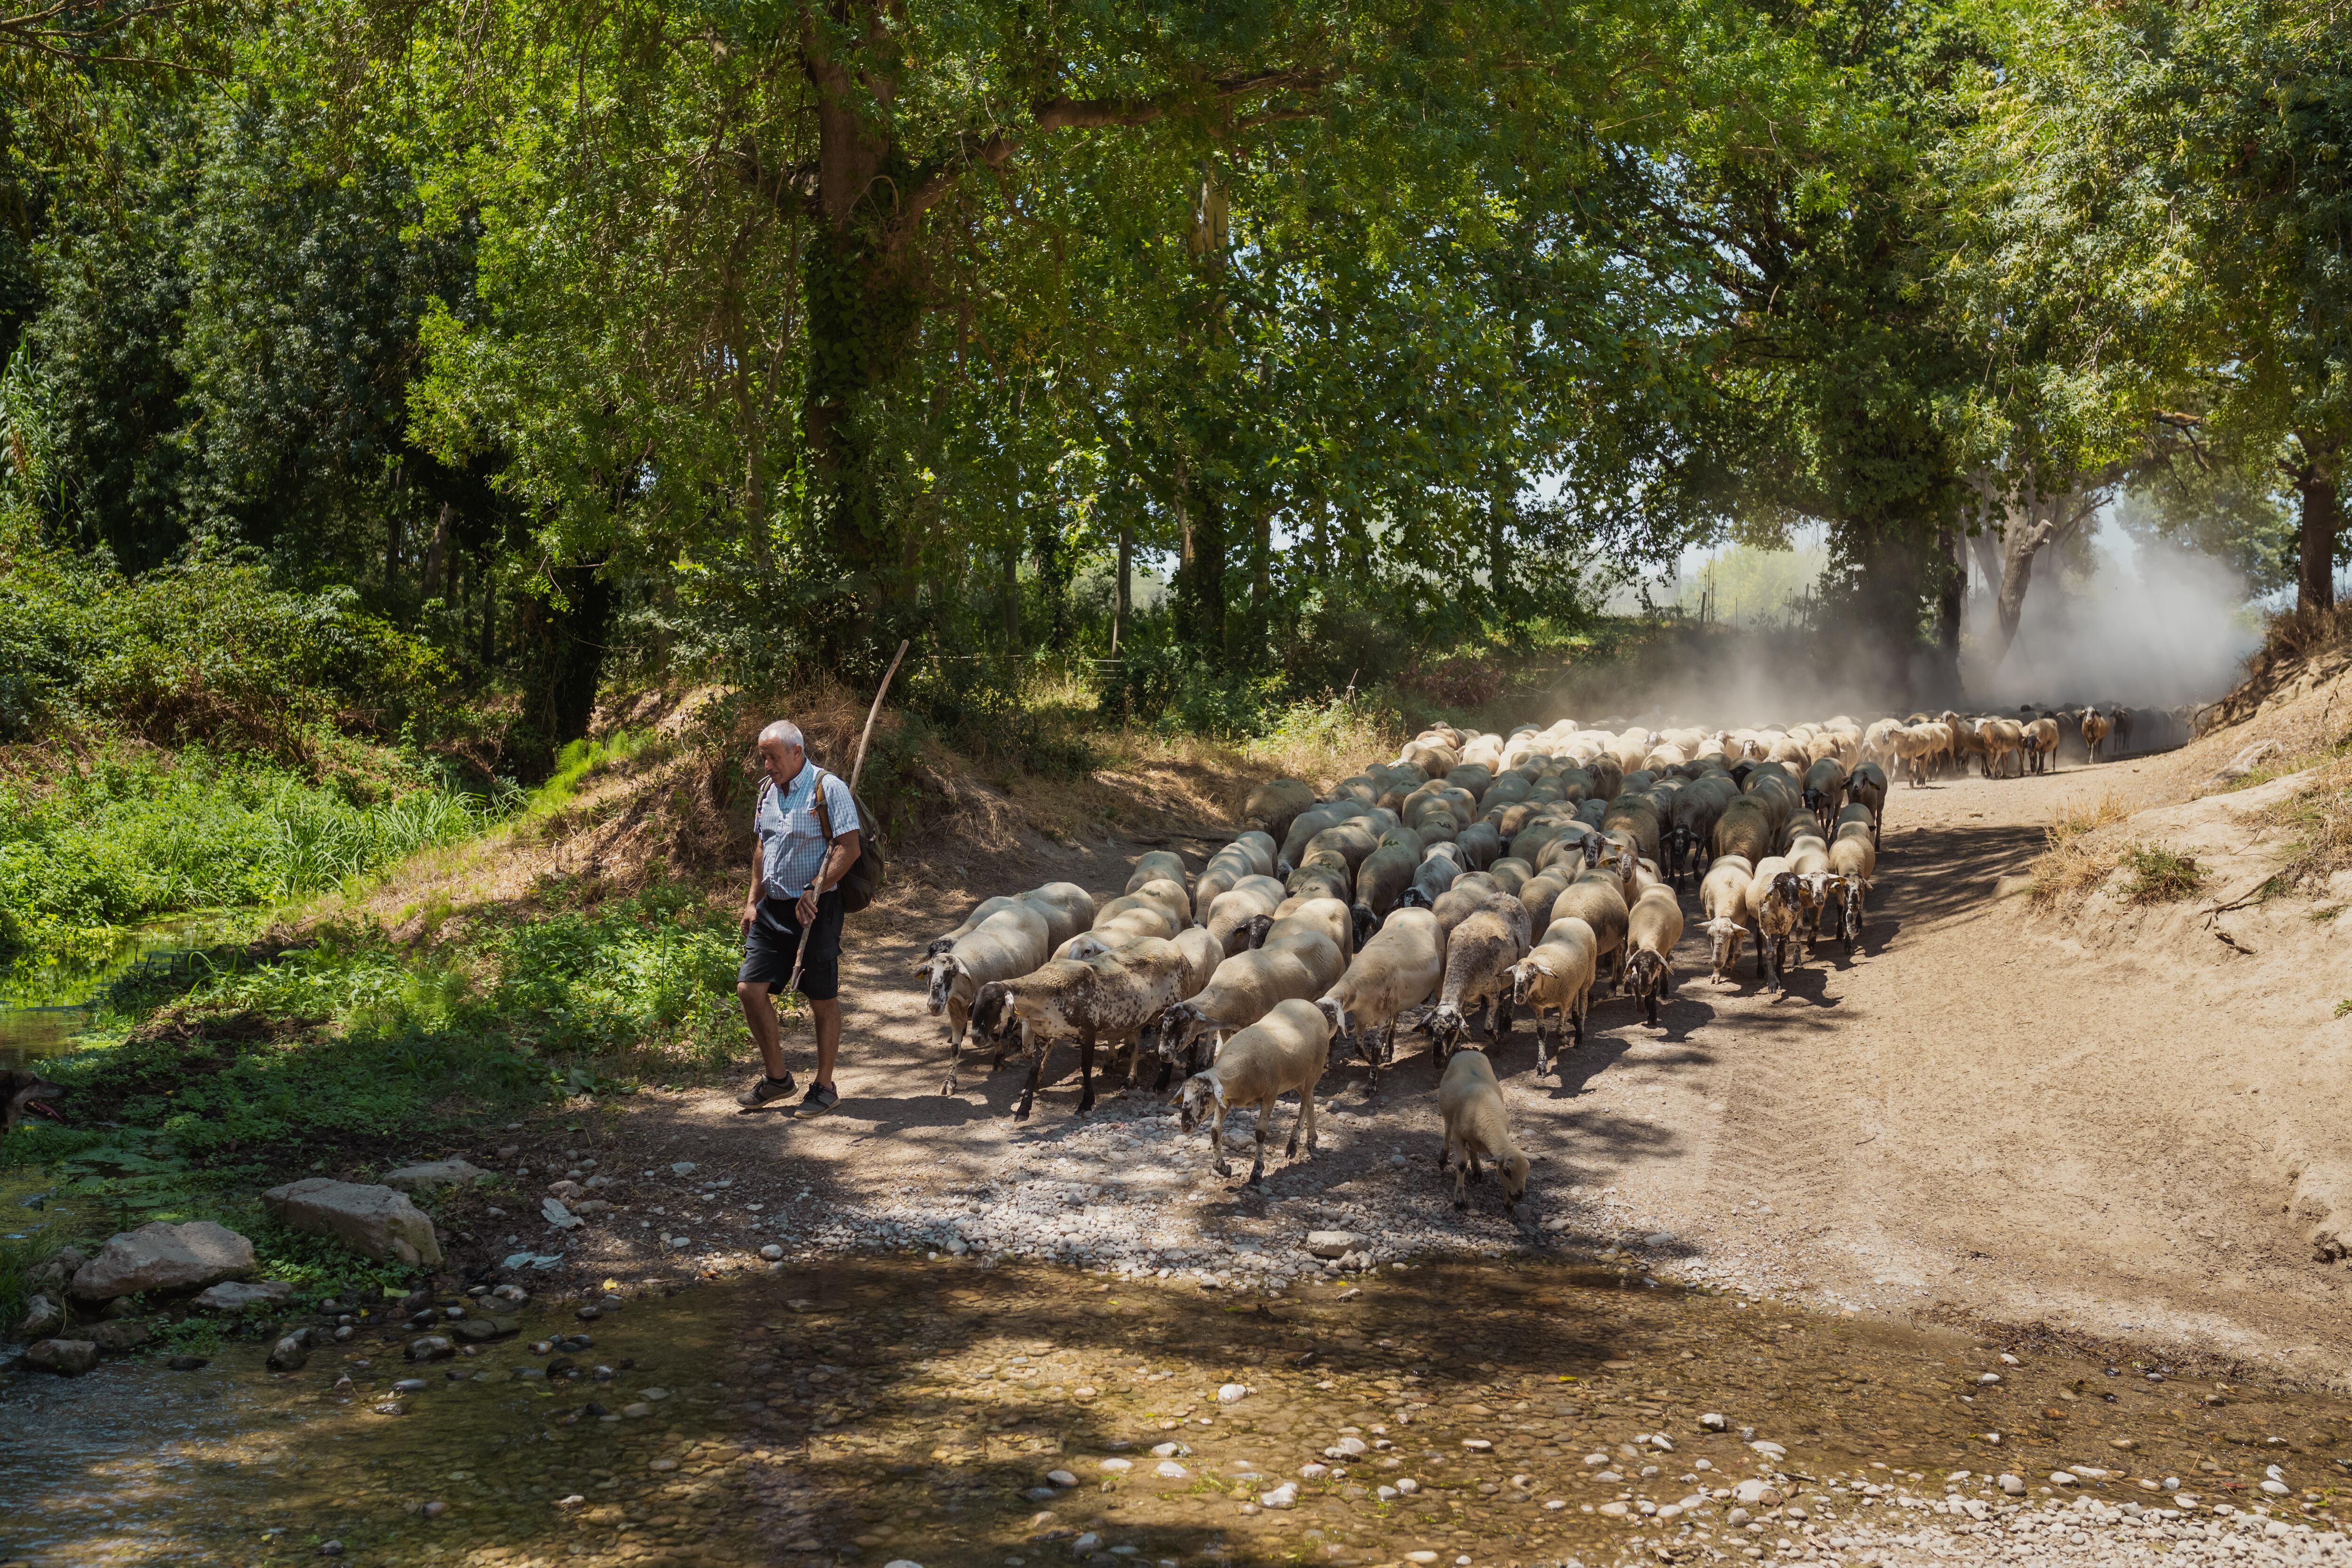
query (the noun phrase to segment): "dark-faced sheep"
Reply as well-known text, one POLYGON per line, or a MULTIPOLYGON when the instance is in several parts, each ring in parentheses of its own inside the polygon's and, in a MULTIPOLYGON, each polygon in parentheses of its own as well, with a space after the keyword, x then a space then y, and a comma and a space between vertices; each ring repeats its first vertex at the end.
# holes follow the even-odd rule
MULTIPOLYGON (((1348 967, 1336 944, 1321 931, 1299 930, 1225 959, 1200 992, 1170 1006, 1159 1023, 1159 1052, 1170 1068, 1181 1058, 1189 1070, 1198 1070, 1193 1061, 1205 1046, 1213 1058, 1216 1041, 1259 1020, 1284 1000, 1311 1001, 1325 993, 1348 967)), ((1161 1087, 1165 1087, 1167 1068, 1163 1068, 1161 1087)))
POLYGON ((2086 748, 2088 764, 2097 764, 2102 748, 2114 730, 2114 722, 2095 707, 2084 709, 2080 721, 2081 731, 2086 748))
POLYGON ((1244 879, 1221 896, 1212 907, 1203 923, 1227 954, 1240 951, 1246 943, 1250 921, 1259 916, 1270 917, 1288 896, 1284 884, 1269 877, 1254 876, 1244 879))
MULTIPOLYGON (((926 983, 928 1008, 934 1016, 945 1014, 950 1055, 941 1094, 957 1093, 961 1051, 971 1026, 973 1010, 982 987, 1030 973, 1047 962, 1049 928, 1040 910, 1024 900, 1010 900, 975 926, 951 941, 945 951, 928 953, 916 968, 926 983)), ((984 1028, 987 1037, 998 1042, 997 1058, 1001 1063, 1003 1047, 995 1028, 984 1028)))
POLYGON ((1757 935, 1759 979, 1778 994, 1784 994, 1790 946, 1802 917, 1802 900, 1798 876, 1787 868, 1787 863, 1775 858, 1761 862, 1749 884, 1746 904, 1757 935))
POLYGON ((1658 1027, 1661 1001, 1673 991, 1672 952, 1683 935, 1684 920, 1675 893, 1664 884, 1650 889, 1635 900, 1629 912, 1625 986, 1642 1008, 1649 1026, 1658 1027))

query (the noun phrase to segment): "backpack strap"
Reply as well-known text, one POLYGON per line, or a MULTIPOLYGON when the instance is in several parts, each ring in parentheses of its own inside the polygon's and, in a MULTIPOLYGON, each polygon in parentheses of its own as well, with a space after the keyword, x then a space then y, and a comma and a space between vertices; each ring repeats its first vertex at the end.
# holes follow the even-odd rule
POLYGON ((824 785, 826 774, 812 763, 813 776, 812 784, 813 805, 828 848, 835 838, 835 833, 825 798, 824 785))

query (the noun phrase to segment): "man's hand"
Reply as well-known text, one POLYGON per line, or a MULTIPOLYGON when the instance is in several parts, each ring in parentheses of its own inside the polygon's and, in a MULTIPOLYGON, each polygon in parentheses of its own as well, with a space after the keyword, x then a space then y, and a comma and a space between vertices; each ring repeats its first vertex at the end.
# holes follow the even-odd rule
POLYGON ((816 917, 819 902, 819 893, 816 886, 813 881, 799 900, 796 909, 798 922, 803 931, 811 929, 816 917))
POLYGON ((746 933, 758 918, 759 901, 757 896, 747 898, 740 917, 741 929, 746 933))

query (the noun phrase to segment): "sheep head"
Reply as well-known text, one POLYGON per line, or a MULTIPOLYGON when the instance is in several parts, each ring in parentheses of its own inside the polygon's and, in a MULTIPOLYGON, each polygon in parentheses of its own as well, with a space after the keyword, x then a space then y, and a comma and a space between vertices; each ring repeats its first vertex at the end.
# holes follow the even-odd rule
POLYGON ((1315 1005, 1325 1018, 1333 1038, 1337 1038, 1348 1033, 1349 1028, 1348 1014, 1344 1005, 1333 997, 1328 996, 1317 1000, 1315 1005))
POLYGON ((1506 1214, 1510 1214, 1525 1194, 1531 1164, 1530 1157, 1513 1148, 1497 1161, 1506 1214))
POLYGON ((1662 994, 1671 976, 1671 966, 1662 955, 1643 948, 1633 952, 1627 963, 1626 974, 1627 988, 1634 995, 1645 1000, 1662 994))
POLYGON ((926 951, 926 957, 936 957, 952 952, 956 939, 952 937, 940 937, 930 942, 926 951))
POLYGON ((1587 833, 1580 841, 1580 846, 1584 868, 1588 869, 1598 868, 1602 862, 1604 840, 1599 833, 1587 833))
POLYGON ((1221 1085, 1211 1071, 1193 1075, 1186 1079, 1177 1097, 1180 1125, 1181 1131, 1187 1134, 1222 1112, 1224 1107, 1221 1085))
POLYGON ((1260 914, 1250 917, 1244 923, 1240 931, 1244 934, 1246 950, 1254 951, 1262 947, 1274 922, 1272 915, 1260 914))
POLYGON ((1456 1003, 1440 1002, 1433 1011, 1426 1026, 1430 1038, 1449 1053, 1458 1047, 1466 1033, 1467 1022, 1456 1003))
POLYGON ((1728 972, 1738 961, 1745 935, 1745 928, 1738 921, 1727 917, 1717 917, 1704 922, 1702 928, 1710 938, 1710 963, 1712 971, 1717 974, 1728 972))
POLYGON ((968 968, 951 952, 934 952, 916 964, 916 972, 926 978, 928 1011, 935 1016, 944 1011, 955 981, 961 975, 969 975, 968 968))
POLYGON ((1158 1022, 1158 1038, 1159 1055, 1165 1060, 1173 1060, 1188 1049, 1195 1035, 1209 1023, 1201 1008, 1191 1001, 1179 1001, 1160 1013, 1158 1022))
POLYGON ((1010 984, 1002 981, 992 981, 979 988, 971 1007, 971 1026, 981 1038, 992 1041, 1001 1039, 1014 1023, 1013 994, 1010 984))

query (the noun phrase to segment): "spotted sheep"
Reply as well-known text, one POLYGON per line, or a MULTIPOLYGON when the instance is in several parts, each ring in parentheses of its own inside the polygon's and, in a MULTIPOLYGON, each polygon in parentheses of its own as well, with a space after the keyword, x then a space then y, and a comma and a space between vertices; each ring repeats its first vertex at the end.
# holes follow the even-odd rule
POLYGON ((1778 994, 1786 994, 1785 976, 1790 940, 1796 933, 1804 910, 1799 879, 1784 860, 1773 857, 1760 863, 1748 888, 1746 904, 1758 941, 1758 962, 1759 979, 1778 994))
POLYGON ((1188 971, 1187 958, 1175 943, 1160 938, 1144 938, 1082 959, 1055 959, 1031 974, 984 987, 982 998, 1002 1019, 1000 1031, 1017 1028, 1031 1067, 1013 1119, 1027 1120, 1050 1048, 1060 1039, 1076 1039, 1081 1055, 1081 1095, 1076 1113, 1083 1115, 1094 1105, 1093 1067, 1097 1042, 1125 1043, 1130 1047, 1130 1076, 1143 1029, 1178 1001, 1188 971))
MULTIPOLYGON (((1030 973, 1046 963, 1055 942, 1082 932, 1094 915, 1093 898, 1073 883, 1054 883, 1017 897, 987 900, 956 930, 934 941, 915 968, 926 982, 928 1009, 935 1016, 945 1014, 950 1055, 941 1094, 957 1093, 961 1053, 973 1023, 980 994, 988 985, 1030 973)), ((997 1062, 1001 1066, 1003 1051, 1000 1031, 983 1020, 982 1037, 998 1041, 997 1062)))

